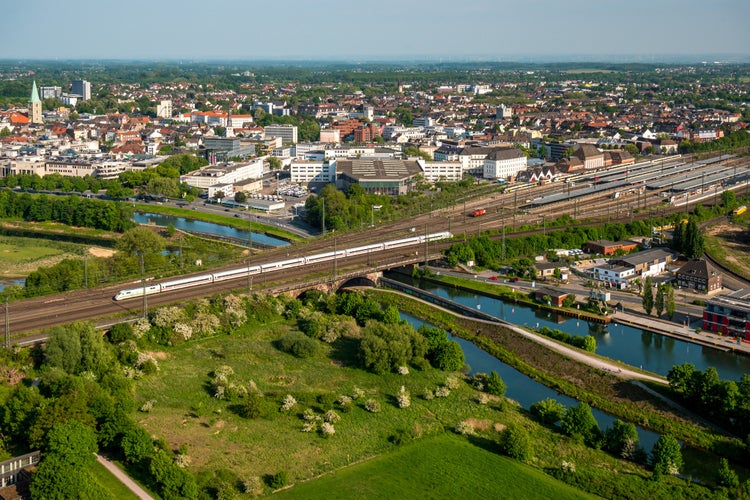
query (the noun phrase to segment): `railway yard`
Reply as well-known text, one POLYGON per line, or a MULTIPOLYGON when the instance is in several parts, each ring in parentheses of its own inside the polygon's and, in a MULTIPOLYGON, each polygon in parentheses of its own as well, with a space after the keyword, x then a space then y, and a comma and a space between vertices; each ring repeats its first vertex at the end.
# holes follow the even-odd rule
MULTIPOLYGON (((385 223, 353 232, 331 233, 290 246, 270 249, 251 256, 243 265, 260 265, 348 248, 358 247, 440 231, 449 232, 457 237, 504 228, 514 228, 509 237, 547 230, 547 224, 566 213, 575 219, 594 223, 645 220, 691 209, 698 203, 710 205, 717 201, 723 191, 747 192, 750 179, 750 157, 721 156, 699 160, 683 157, 673 157, 569 177, 566 181, 537 185, 515 185, 487 196, 471 199, 413 217, 385 223)), ((148 306, 162 305, 236 289, 289 289, 293 283, 309 283, 364 270, 381 270, 393 265, 418 262, 427 254, 434 259, 449 243, 444 240, 411 246, 333 259, 291 269, 273 270, 254 277, 243 276, 159 294, 148 298, 148 306)), ((113 297, 122 289, 139 287, 140 280, 111 286, 21 301, 12 304, 10 318, 11 331, 14 336, 70 321, 141 314, 142 298, 114 302, 113 297)), ((237 268, 237 264, 211 272, 219 272, 237 268)))

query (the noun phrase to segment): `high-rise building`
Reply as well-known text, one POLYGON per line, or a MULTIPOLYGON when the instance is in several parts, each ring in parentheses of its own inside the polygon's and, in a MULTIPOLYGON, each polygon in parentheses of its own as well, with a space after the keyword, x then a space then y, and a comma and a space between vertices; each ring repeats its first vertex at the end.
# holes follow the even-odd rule
POLYGON ((31 95, 28 103, 29 105, 29 118, 31 124, 43 124, 42 113, 42 102, 39 96, 37 86, 35 80, 32 86, 31 95))
POLYGON ((58 86, 40 86, 39 89, 41 99, 52 99, 57 98, 59 99, 62 95, 62 88, 58 86))
POLYGON ((83 80, 75 80, 71 82, 71 93, 81 96, 82 102, 91 98, 91 86, 90 82, 83 80))
POLYGON ((167 118, 167 119, 172 117, 172 100, 161 100, 159 105, 157 103, 156 109, 156 113, 158 117, 163 118, 167 118))
POLYGON ((281 137, 284 144, 296 144, 298 141, 298 127, 290 124, 279 124, 275 125, 269 125, 264 128, 265 138, 281 137))

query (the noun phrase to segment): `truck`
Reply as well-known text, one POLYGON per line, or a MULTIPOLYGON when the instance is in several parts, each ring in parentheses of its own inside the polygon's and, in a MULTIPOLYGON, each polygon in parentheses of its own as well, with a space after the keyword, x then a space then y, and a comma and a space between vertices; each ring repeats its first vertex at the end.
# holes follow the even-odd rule
POLYGON ((742 205, 742 206, 735 208, 732 212, 732 216, 733 218, 743 214, 747 211, 747 209, 746 205, 742 205))
POLYGON ((486 210, 482 208, 481 208, 473 211, 471 214, 472 217, 478 217, 486 214, 486 210))

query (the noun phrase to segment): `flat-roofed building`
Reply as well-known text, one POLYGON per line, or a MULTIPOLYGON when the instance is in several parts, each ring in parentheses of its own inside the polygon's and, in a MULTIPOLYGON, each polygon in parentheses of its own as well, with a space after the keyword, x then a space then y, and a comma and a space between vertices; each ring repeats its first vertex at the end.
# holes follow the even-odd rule
POLYGON ((264 134, 266 138, 281 137, 283 144, 296 144, 298 141, 298 127, 290 124, 278 124, 276 125, 269 125, 264 128, 264 134))
POLYGON ((335 183, 336 177, 335 162, 313 161, 305 161, 295 160, 290 163, 290 179, 291 183, 296 183, 306 186, 312 184, 322 184, 335 183))
POLYGON ((708 300, 703 313, 702 328, 707 331, 715 332, 741 338, 746 340, 750 340, 750 289, 741 289, 727 295, 718 295, 708 300))
POLYGON ((626 266, 630 266, 634 268, 636 276, 642 277, 655 276, 662 273, 666 270, 666 266, 672 262, 674 258, 674 253, 660 248, 653 248, 613 259, 612 258, 611 263, 626 266))
POLYGON ((429 182, 434 183, 442 181, 453 182, 460 181, 463 177, 463 165, 457 161, 430 161, 418 160, 423 167, 425 179, 429 182))
POLYGON ((191 186, 201 189, 206 189, 217 184, 232 184, 250 179, 254 179, 261 178, 263 174, 263 159, 257 159, 246 163, 234 163, 205 167, 193 172, 181 176, 180 181, 186 183, 191 186))
POLYGON ((335 166, 337 177, 337 187, 344 190, 353 184, 358 184, 366 191, 370 193, 393 195, 406 194, 412 190, 417 175, 423 174, 423 170, 417 160, 405 160, 370 158, 359 158, 361 159, 337 160, 335 166))

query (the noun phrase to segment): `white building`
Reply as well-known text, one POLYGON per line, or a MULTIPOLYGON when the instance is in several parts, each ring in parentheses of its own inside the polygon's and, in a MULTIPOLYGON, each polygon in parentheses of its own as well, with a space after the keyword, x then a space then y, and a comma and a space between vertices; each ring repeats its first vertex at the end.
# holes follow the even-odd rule
POLYGON ((520 150, 512 148, 506 149, 494 149, 488 154, 484 160, 483 171, 483 177, 489 179, 504 179, 515 178, 518 173, 526 169, 527 161, 525 154, 520 150))
POLYGON ((156 109, 156 113, 157 117, 168 119, 172 117, 173 108, 172 107, 172 100, 161 100, 159 104, 157 104, 156 109))
POLYGON ((305 186, 311 183, 334 183, 336 179, 335 162, 311 161, 305 161, 293 160, 290 165, 291 183, 305 186))
POLYGON ((595 280, 601 281, 620 288, 620 287, 628 285, 631 280, 635 278, 635 268, 625 266, 610 264, 607 264, 595 267, 591 270, 592 276, 595 280))
POLYGON ((263 159, 259 158, 247 163, 234 163, 205 167, 199 170, 181 176, 180 181, 186 183, 191 186, 201 189, 207 189, 211 186, 219 184, 232 184, 250 179, 254 179, 262 177, 263 173, 263 159))
POLYGON ((423 169, 425 178, 428 182, 435 183, 439 181, 446 181, 451 182, 460 181, 463 177, 463 167, 461 163, 456 161, 451 162, 445 161, 425 161, 420 159, 418 162, 423 169))
POLYGON ((298 127, 290 124, 280 124, 276 125, 269 125, 264 128, 264 132, 265 138, 269 138, 280 137, 284 144, 296 144, 298 141, 298 127))
POLYGON ((320 129, 320 142, 325 143, 339 144, 341 141, 340 133, 342 132, 338 129, 320 129))

